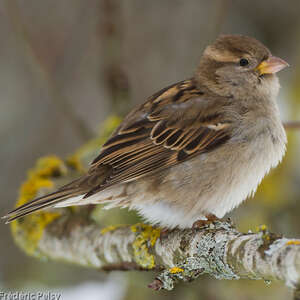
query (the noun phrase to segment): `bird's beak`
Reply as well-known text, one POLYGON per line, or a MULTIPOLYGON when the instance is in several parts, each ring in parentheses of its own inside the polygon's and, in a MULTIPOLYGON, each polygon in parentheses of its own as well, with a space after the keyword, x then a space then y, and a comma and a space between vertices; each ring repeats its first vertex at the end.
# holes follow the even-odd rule
POLYGON ((256 68, 256 70, 258 70, 260 74, 260 75, 277 73, 277 72, 290 65, 282 59, 274 56, 270 56, 267 60, 262 61, 256 68))

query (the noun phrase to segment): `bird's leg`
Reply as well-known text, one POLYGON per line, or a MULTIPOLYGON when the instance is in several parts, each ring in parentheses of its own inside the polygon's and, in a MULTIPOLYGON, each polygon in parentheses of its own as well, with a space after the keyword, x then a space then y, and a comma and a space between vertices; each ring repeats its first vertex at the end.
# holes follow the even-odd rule
POLYGON ((219 221, 220 219, 213 214, 207 214, 206 216, 205 214, 206 220, 198 220, 193 223, 192 228, 193 229, 197 229, 202 228, 215 222, 215 221, 219 221))
POLYGON ((166 227, 162 227, 164 228, 161 228, 160 234, 160 238, 161 240, 167 237, 169 233, 173 232, 176 228, 176 227, 171 229, 166 227))
POLYGON ((207 221, 213 222, 222 220, 220 219, 215 215, 213 214, 208 214, 207 216, 206 214, 207 221))
POLYGON ((160 234, 160 238, 161 240, 165 238, 165 236, 166 238, 169 232, 169 229, 166 227, 162 227, 164 228, 161 228, 160 234))

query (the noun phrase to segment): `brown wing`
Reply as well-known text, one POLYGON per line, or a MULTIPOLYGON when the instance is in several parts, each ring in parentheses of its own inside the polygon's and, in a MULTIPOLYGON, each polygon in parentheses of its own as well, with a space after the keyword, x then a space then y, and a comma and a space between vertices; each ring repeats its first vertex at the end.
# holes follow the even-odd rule
POLYGON ((179 163, 201 153, 209 151, 221 145, 230 138, 229 131, 230 124, 225 114, 229 99, 214 96, 209 99, 209 93, 205 94, 194 85, 192 80, 187 80, 176 84, 162 90, 154 95, 143 105, 129 114, 103 147, 101 153, 94 161, 88 173, 80 178, 64 186, 55 192, 35 199, 9 212, 5 217, 8 222, 41 209, 56 205, 75 196, 83 194, 87 197, 112 185, 137 179, 157 171, 179 163))
POLYGON ((114 184, 135 180, 151 173, 179 163, 201 153, 209 151, 219 146, 230 138, 229 129, 230 123, 225 119, 224 114, 216 110, 216 101, 224 101, 224 99, 208 98, 193 84, 192 80, 186 80, 169 87, 152 96, 147 102, 127 116, 121 125, 110 139, 104 145, 100 154, 93 162, 89 172, 93 177, 104 166, 110 166, 111 170, 103 182, 95 187, 86 194, 87 197, 114 184))

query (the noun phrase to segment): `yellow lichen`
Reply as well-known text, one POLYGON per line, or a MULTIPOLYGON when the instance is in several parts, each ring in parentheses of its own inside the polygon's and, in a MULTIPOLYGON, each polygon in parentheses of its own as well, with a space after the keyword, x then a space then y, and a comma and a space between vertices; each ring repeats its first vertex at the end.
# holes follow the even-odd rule
MULTIPOLYGON (((66 169, 64 163, 57 156, 49 156, 38 159, 35 167, 28 172, 28 177, 25 183, 23 183, 20 189, 20 194, 16 204, 16 207, 26 203, 36 197, 38 192, 43 188, 46 189, 51 189, 54 185, 50 178, 52 176, 62 175, 66 173, 66 169)), ((42 236, 44 228, 55 219, 61 215, 57 212, 49 212, 41 211, 27 216, 12 222, 11 225, 11 231, 16 242, 28 255, 37 255, 36 250, 38 243, 42 236)))
POLYGON ((122 119, 119 117, 115 115, 111 115, 113 116, 108 117, 100 127, 101 133, 101 137, 106 139, 111 134, 113 130, 115 130, 117 126, 121 123, 122 119))
MULTIPOLYGON (((43 188, 49 190, 54 188, 54 184, 51 177, 55 176, 64 175, 67 173, 67 168, 62 160, 55 156, 48 156, 38 160, 35 167, 28 172, 28 176, 26 182, 20 187, 20 194, 15 206, 19 206, 24 204, 38 196, 42 191, 43 188)), ((37 256, 41 256, 41 253, 38 253, 37 248, 39 242, 43 234, 44 228, 55 219, 60 216, 59 212, 43 211, 38 212, 24 217, 11 223, 11 228, 13 236, 17 244, 28 254, 37 256)), ((71 156, 67 160, 67 165, 72 167, 78 171, 83 172, 88 164, 93 158, 102 145, 106 140, 114 129, 120 124, 121 120, 118 116, 110 116, 101 127, 101 133, 100 137, 94 139, 84 145, 71 156)))
POLYGON ((144 268, 151 269, 155 267, 155 261, 154 256, 149 250, 154 247, 157 240, 160 236, 160 228, 154 228, 149 225, 139 223, 131 226, 132 232, 136 233, 136 238, 132 245, 133 245, 134 255, 136 262, 144 268))
POLYGON ((67 156, 66 162, 68 165, 76 170, 81 171, 79 172, 84 172, 85 169, 82 164, 80 160, 79 154, 76 151, 75 153, 68 157, 67 156))
POLYGON ((298 240, 291 240, 287 242, 286 245, 300 245, 300 241, 298 240))
POLYGON ((37 250, 37 246, 43 234, 45 227, 50 223, 60 216, 60 213, 40 212, 24 217, 24 221, 15 221, 11 223, 11 227, 12 233, 17 244, 29 255, 36 256, 40 256, 40 254, 37 250))
POLYGON ((174 268, 170 268, 169 271, 172 275, 173 274, 180 273, 184 271, 182 268, 176 267, 172 267, 174 268))
POLYGON ((114 231, 124 225, 111 225, 104 228, 100 230, 102 231, 100 231, 102 235, 106 234, 106 233, 114 231))
POLYGON ((97 138, 91 140, 78 149, 76 152, 67 158, 66 163, 73 168, 78 171, 83 172, 85 171, 85 166, 89 162, 94 158, 93 156, 96 149, 100 150, 100 148, 105 142, 112 132, 121 122, 121 118, 113 115, 106 119, 101 126, 101 135, 97 138), (88 158, 88 162, 86 162, 86 158, 88 158), (89 156, 92 154, 92 157, 89 156))
POLYGON ((266 231, 267 230, 267 226, 264 224, 262 225, 261 225, 255 229, 257 229, 257 231, 266 231))

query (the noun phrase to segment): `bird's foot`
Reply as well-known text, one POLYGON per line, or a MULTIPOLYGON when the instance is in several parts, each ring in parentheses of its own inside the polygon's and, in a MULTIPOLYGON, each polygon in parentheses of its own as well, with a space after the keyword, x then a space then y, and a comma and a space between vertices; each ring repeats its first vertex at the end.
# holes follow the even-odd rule
POLYGON ((160 234, 160 238, 161 240, 168 237, 169 233, 173 232, 176 228, 171 229, 166 227, 162 227, 164 228, 161 228, 160 234))
POLYGON ((206 219, 207 220, 198 220, 193 223, 192 228, 193 229, 199 229, 207 226, 217 221, 220 221, 220 219, 213 214, 207 214, 209 215, 205 215, 206 219))

